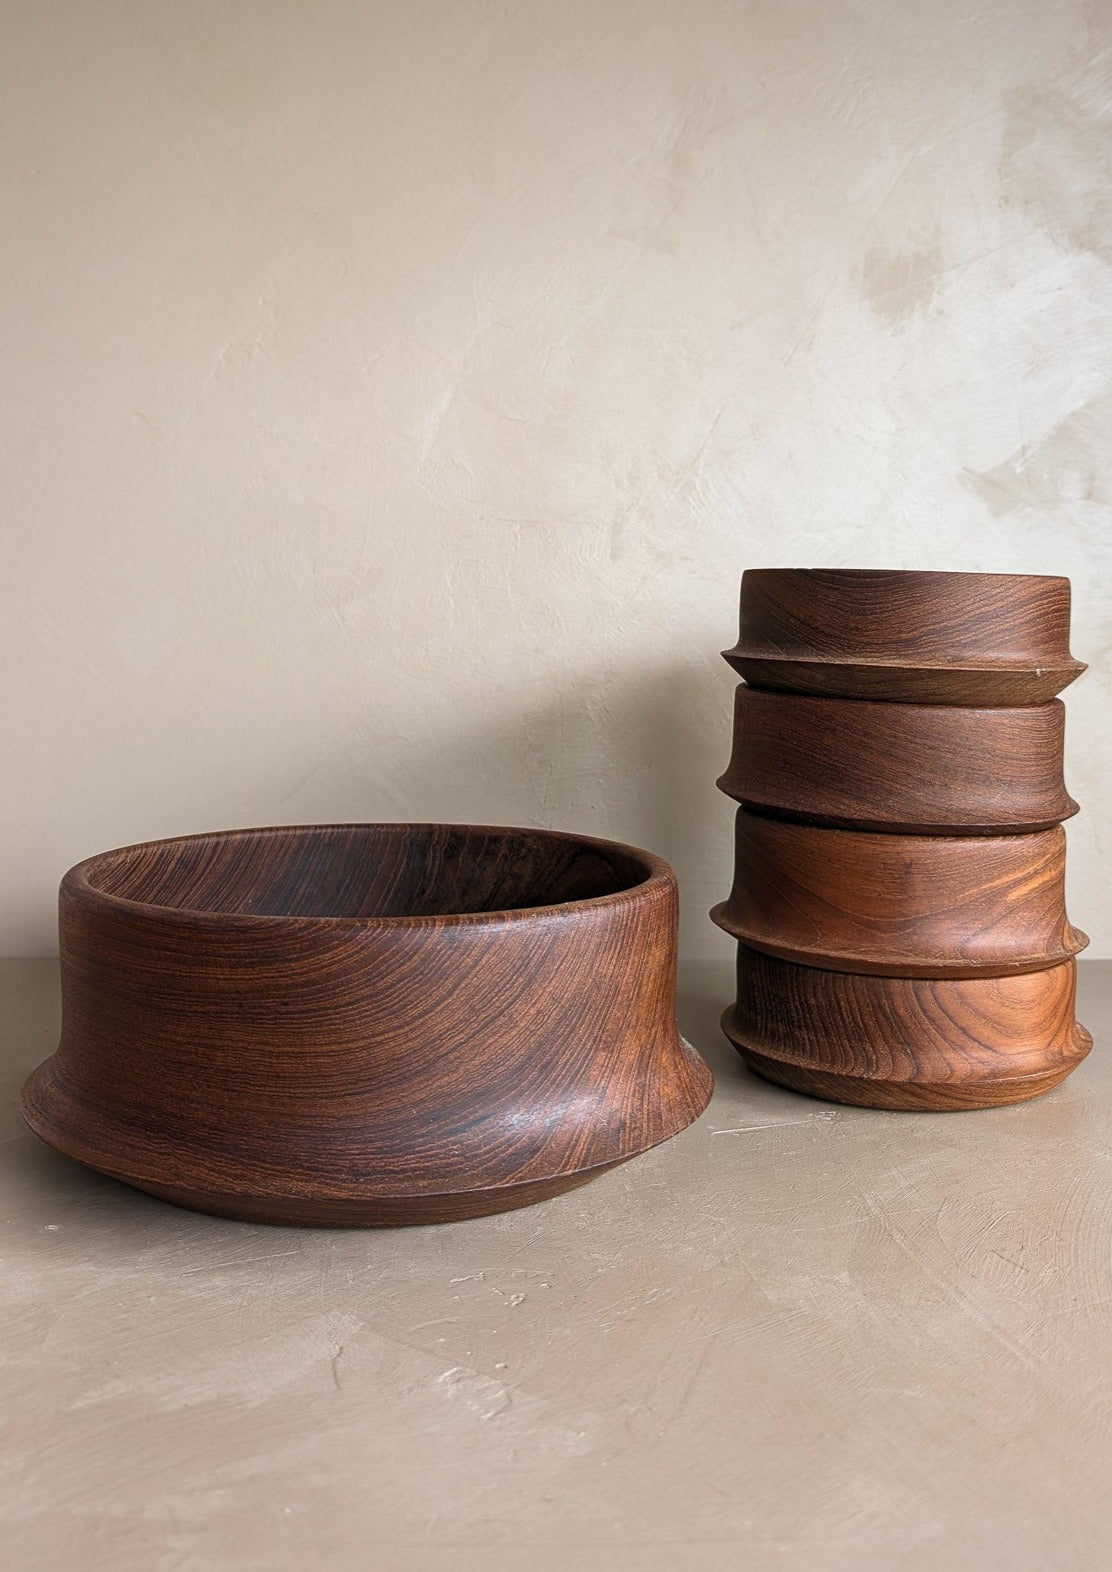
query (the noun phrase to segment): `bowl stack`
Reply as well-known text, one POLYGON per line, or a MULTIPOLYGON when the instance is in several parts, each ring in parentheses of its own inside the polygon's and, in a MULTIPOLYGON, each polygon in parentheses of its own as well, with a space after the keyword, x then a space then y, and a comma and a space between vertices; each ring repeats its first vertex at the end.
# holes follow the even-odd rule
POLYGON ((711 917, 739 941, 737 1002, 723 1016, 723 1029, 754 1071, 785 1086, 842 1102, 889 1108, 969 1109, 1025 1100, 1056 1086, 1088 1053, 1092 1038, 1075 1020, 1076 955, 1088 939, 1067 920, 1064 896, 1065 835, 1060 822, 1078 810, 1062 779, 1064 707, 1056 695, 1086 668, 1068 653, 1070 586, 1065 578, 991 574, 826 570, 751 570, 742 575, 740 640, 724 657, 745 680, 737 689, 732 759, 718 784, 738 805, 733 890, 711 917))

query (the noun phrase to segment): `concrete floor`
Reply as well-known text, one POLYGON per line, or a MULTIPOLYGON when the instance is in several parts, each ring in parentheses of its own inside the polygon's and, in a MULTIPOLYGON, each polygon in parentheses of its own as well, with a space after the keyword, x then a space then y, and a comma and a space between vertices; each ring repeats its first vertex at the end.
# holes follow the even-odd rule
POLYGON ((336 1233, 230 1224, 177 1210, 76 1167, 23 1131, 13 1105, 21 1077, 54 1046, 57 974, 48 962, 0 965, 2 1289, 0 1293, 0 1545, 13 1572, 206 1572, 295 1569, 550 1572, 885 1571, 1058 1572, 1112 1565, 1112 1057, 1112 963, 1082 964, 1081 1013, 1098 1047, 1073 1078, 1040 1102, 986 1113, 910 1115, 835 1108, 749 1078, 719 1038, 715 1019, 731 988, 728 969, 687 973, 680 1018, 720 1077, 709 1112, 680 1138, 569 1196, 501 1217, 422 1230, 336 1233))

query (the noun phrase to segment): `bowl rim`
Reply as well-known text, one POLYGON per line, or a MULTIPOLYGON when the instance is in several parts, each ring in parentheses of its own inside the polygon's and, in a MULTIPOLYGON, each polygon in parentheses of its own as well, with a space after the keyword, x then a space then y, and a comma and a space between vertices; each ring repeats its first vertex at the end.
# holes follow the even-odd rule
POLYGON ((943 674, 1028 675, 1038 677, 1069 672, 1078 677, 1087 669, 1087 664, 1072 656, 1067 650, 1063 653, 1056 652, 1043 664, 1035 656, 946 661, 925 659, 918 655, 898 656, 870 653, 866 655, 840 654, 829 655, 812 651, 804 646, 786 650, 739 643, 719 653, 729 662, 734 658, 760 664, 785 664, 834 667, 863 670, 884 669, 911 673, 926 672, 943 674))
POLYGON ((1003 581, 1045 583, 1055 583, 1069 587, 1073 583, 1068 575, 1056 574, 950 569, 908 569, 896 567, 844 567, 836 565, 818 566, 766 565, 744 569, 742 577, 772 575, 781 576, 789 574, 803 577, 822 574, 861 579, 900 578, 923 581, 930 579, 938 580, 1003 581))
POLYGON ((388 931, 404 928, 484 927, 499 923, 527 922, 539 916, 621 908, 678 892, 677 876, 669 863, 657 854, 632 844, 595 836, 539 827, 426 821, 355 821, 240 827, 196 832, 123 845, 89 856, 68 869, 61 880, 60 893, 78 899, 84 906, 122 914, 142 915, 164 922, 250 929, 258 925, 295 924, 299 927, 388 931), (174 847, 193 842, 288 835, 292 832, 363 829, 392 833, 453 830, 467 834, 536 835, 545 839, 624 854, 643 866, 646 876, 636 883, 610 893, 568 901, 484 911, 386 916, 355 916, 285 913, 267 914, 166 905, 115 894, 94 885, 91 877, 97 866, 137 851, 174 847))
MULTIPOLYGON (((968 725, 1003 724, 1003 717, 1019 715, 1036 716, 1045 723, 1049 711, 1059 718, 1059 723, 1064 727, 1068 713, 1064 700, 1059 695, 1051 699, 1029 704, 996 705, 965 704, 961 705, 935 703, 925 699, 905 701, 896 706, 889 700, 877 697, 854 698, 855 712, 884 712, 873 717, 879 724, 888 721, 901 726, 916 712, 926 712, 944 726, 964 724, 958 717, 972 717, 968 725)), ((753 701, 782 713, 785 705, 801 704, 816 714, 816 706, 840 705, 846 702, 834 694, 763 688, 742 680, 735 683, 734 702, 737 709, 753 701)), ((833 713, 845 716, 843 709, 833 713)), ((1038 719, 1028 724, 1040 724, 1038 719)))

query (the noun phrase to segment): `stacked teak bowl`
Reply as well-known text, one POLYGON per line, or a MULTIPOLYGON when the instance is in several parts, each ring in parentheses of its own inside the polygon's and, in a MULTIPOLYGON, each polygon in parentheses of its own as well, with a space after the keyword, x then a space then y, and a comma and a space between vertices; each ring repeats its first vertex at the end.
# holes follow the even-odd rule
POLYGON ((1091 1037, 1075 1020, 1076 954, 1088 940, 1067 919, 1064 900, 1065 818, 1077 811, 1062 778, 1064 707, 1056 695, 1085 668, 1068 653, 1070 586, 1065 578, 991 574, 824 570, 756 570, 743 574, 739 641, 724 657, 745 680, 737 689, 732 759, 718 785, 737 802, 734 888, 711 916, 739 941, 737 1002, 724 1015, 724 1030, 753 1070, 783 1085, 833 1100, 889 1108, 978 1108, 1028 1099, 1060 1083, 1090 1050, 1091 1037))

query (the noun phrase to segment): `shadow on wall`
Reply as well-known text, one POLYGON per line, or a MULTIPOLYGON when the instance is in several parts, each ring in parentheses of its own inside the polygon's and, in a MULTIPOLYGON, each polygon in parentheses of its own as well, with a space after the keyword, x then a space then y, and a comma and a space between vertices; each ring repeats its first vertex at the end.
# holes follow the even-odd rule
MULTIPOLYGON (((703 664, 630 673, 588 671, 549 702, 431 733, 418 724, 401 736, 368 723, 335 757, 316 759, 301 784, 276 801, 263 781, 250 808, 238 791, 242 823, 414 820, 515 824, 571 830, 629 842, 658 852, 675 866, 681 885, 681 943, 686 953, 728 954, 706 912, 729 888, 732 851, 732 809, 713 784, 726 762, 730 734, 732 678, 703 664)), ((182 830, 215 827, 192 824, 182 830)))

